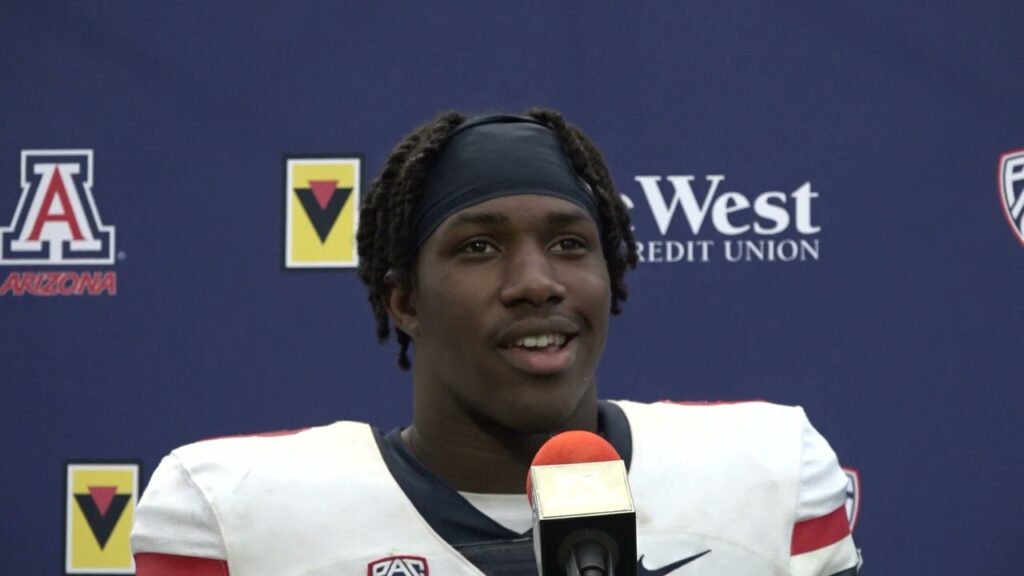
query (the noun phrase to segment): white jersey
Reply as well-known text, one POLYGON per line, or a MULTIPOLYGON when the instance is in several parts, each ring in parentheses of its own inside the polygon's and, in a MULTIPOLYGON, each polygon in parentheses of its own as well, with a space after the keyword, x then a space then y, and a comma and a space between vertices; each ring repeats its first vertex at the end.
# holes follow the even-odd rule
MULTIPOLYGON (((138 507, 132 540, 135 553, 155 553, 223 560, 232 576, 457 576, 482 576, 482 572, 435 531, 403 490, 383 458, 378 435, 365 423, 341 422, 285 435, 239 437, 199 442, 172 451, 155 471, 138 507)), ((637 514, 639 576, 766 575, 818 576, 855 574, 858 561, 845 514, 846 478, 826 441, 814 430, 801 409, 758 402, 720 405, 644 404, 617 401, 627 420, 632 441, 629 479, 637 514)))

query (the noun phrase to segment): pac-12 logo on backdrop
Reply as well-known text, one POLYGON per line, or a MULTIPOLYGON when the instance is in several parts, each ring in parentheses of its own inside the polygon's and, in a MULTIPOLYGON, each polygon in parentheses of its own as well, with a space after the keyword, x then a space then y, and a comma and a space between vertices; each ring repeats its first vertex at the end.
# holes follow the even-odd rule
POLYGON ((358 221, 361 173, 361 160, 355 157, 333 157, 329 158, 289 157, 286 161, 285 268, 342 268, 357 267, 358 261, 355 239, 358 221))
POLYGON ((135 568, 130 545, 130 537, 139 490, 139 465, 135 463, 68 463, 66 477, 65 574, 134 574, 135 568))
POLYGON ((93 150, 24 150, 21 156, 21 195, 10 226, 0 228, 0 264, 21 265, 113 264, 115 259, 115 227, 104 225, 92 193, 93 179, 93 150))
POLYGON ((1004 212, 1010 225, 1018 239, 1024 245, 1024 148, 1002 154, 999 161, 999 179, 1000 197, 1004 212))

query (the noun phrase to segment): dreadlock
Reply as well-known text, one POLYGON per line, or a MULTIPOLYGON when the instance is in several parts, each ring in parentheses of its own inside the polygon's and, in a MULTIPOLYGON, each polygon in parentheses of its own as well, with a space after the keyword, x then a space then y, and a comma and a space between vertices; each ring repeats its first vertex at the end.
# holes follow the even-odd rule
MULTIPOLYGON (((366 284, 377 325, 376 334, 381 343, 390 335, 390 320, 386 304, 392 285, 410 289, 415 253, 412 222, 425 180, 451 132, 468 117, 456 112, 445 112, 404 137, 392 151, 362 205, 357 236, 359 259, 358 277, 366 284)), ((526 114, 555 132, 576 173, 585 180, 595 194, 602 233, 602 247, 611 283, 611 314, 619 314, 628 294, 624 278, 627 268, 634 268, 639 260, 627 210, 615 189, 602 155, 595 146, 580 130, 566 122, 558 112, 532 107, 526 114)), ((400 349, 396 363, 403 369, 409 369, 408 348, 412 338, 397 328, 396 336, 400 349)))

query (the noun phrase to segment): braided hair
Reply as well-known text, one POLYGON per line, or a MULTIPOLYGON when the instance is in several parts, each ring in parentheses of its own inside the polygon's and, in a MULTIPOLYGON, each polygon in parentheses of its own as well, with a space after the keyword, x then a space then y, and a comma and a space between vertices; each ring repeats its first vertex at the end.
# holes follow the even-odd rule
MULTIPOLYGON (((390 334, 390 320, 386 303, 393 285, 410 289, 416 252, 412 224, 422 188, 432 167, 449 136, 468 117, 456 112, 445 112, 405 136, 391 152, 380 174, 373 183, 362 205, 357 236, 360 278, 368 288, 368 296, 376 319, 378 340, 385 342, 390 334)), ((580 130, 566 122, 558 112, 533 107, 525 113, 549 128, 555 133, 575 171, 593 190, 599 211, 602 247, 611 283, 611 314, 620 314, 622 302, 628 298, 624 278, 627 268, 635 268, 638 260, 637 249, 626 208, 615 189, 602 155, 595 146, 580 130)), ((397 362, 402 369, 409 369, 408 348, 412 338, 396 328, 396 338, 400 347, 397 362)))

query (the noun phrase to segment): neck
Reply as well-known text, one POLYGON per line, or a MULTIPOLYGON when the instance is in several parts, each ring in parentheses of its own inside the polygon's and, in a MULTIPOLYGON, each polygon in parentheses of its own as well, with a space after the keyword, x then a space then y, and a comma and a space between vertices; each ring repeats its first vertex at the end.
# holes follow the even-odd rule
POLYGON ((427 400, 424 394, 414 393, 413 424, 401 432, 406 446, 418 460, 455 490, 467 492, 520 494, 524 493, 526 476, 537 450, 554 434, 567 430, 585 430, 597 432, 596 392, 592 386, 589 392, 581 401, 569 418, 543 431, 525 431, 506 426, 482 414, 476 414, 457 406, 441 406, 427 400))

